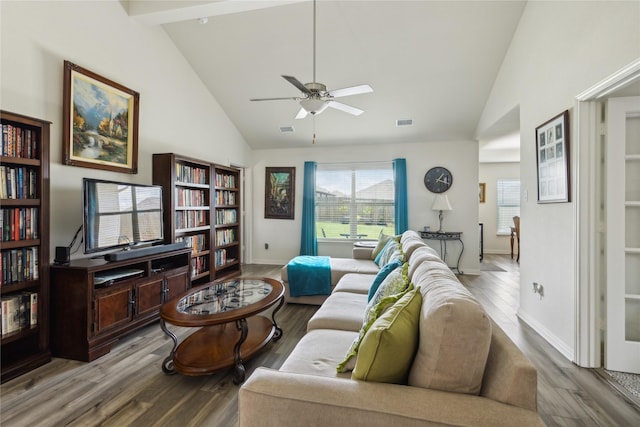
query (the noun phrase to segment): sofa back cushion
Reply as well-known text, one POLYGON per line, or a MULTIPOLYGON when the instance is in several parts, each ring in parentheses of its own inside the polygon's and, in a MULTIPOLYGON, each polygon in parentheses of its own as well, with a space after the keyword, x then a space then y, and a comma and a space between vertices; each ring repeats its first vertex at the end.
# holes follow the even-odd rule
POLYGON ((424 244, 424 246, 416 248, 408 259, 409 268, 408 269, 408 276, 411 280, 416 270, 422 263, 426 261, 437 262, 441 262, 441 261, 437 253, 430 247, 424 244))
POLYGON ((413 279, 416 287, 421 289, 423 302, 419 322, 419 346, 409 376, 409 385, 438 390, 476 395, 480 393, 491 340, 492 325, 490 319, 477 301, 457 280, 450 270, 429 268, 428 261, 416 269, 413 279))

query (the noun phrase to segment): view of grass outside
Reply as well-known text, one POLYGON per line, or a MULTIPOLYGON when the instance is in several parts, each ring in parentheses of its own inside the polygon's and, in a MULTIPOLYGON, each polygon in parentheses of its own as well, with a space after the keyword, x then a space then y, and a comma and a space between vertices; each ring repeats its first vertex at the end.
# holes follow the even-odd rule
MULTIPOLYGON (((336 222, 317 222, 316 225, 318 238, 349 238, 350 225, 336 222)), ((395 234, 394 224, 380 225, 373 224, 369 225, 363 224, 357 224, 357 232, 358 236, 353 237, 365 240, 377 240, 381 231, 387 235, 391 235, 395 234)))

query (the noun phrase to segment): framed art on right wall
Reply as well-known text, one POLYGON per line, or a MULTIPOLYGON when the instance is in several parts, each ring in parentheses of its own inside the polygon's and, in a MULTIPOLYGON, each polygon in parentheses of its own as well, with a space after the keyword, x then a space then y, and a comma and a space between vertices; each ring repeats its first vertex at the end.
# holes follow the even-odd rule
POLYGON ((561 203, 570 201, 569 136, 569 111, 567 110, 536 128, 537 183, 538 187, 538 203, 561 203))

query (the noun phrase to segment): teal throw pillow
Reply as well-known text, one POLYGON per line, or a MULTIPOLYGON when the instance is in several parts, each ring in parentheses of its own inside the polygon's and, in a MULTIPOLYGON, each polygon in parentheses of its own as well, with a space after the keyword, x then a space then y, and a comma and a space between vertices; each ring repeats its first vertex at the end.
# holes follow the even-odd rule
POLYGON ((390 273, 394 270, 402 265, 402 261, 399 259, 395 259, 380 269, 375 278, 369 290, 368 295, 368 301, 371 301, 376 292, 381 284, 388 275, 390 273))
POLYGON ((395 251, 399 253, 399 248, 400 248, 399 244, 395 238, 391 238, 380 252, 376 257, 374 261, 378 266, 382 267, 388 263, 395 251))

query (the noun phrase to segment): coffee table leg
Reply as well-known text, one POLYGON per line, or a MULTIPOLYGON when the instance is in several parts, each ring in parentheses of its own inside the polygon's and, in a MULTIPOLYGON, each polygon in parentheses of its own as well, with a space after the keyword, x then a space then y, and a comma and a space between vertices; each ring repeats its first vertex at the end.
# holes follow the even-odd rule
POLYGON ((241 355, 240 349, 242 344, 246 340, 248 332, 247 322, 246 319, 240 319, 236 321, 236 326, 239 331, 240 329, 240 338, 236 344, 234 348, 234 364, 233 381, 236 385, 244 382, 245 376, 245 369, 241 355))
POLYGON ((172 375, 176 373, 173 362, 173 357, 178 345, 178 339, 176 335, 168 329, 163 319, 160 319, 160 325, 162 330, 172 339, 174 344, 172 349, 168 357, 163 360, 162 369, 165 374, 172 375))
POLYGON ((284 303, 284 297, 281 299, 279 304, 272 313, 272 322, 275 328, 275 331, 273 339, 275 341, 279 340, 282 336, 283 335, 283 331, 277 324, 275 318, 276 313, 280 310, 284 303))

